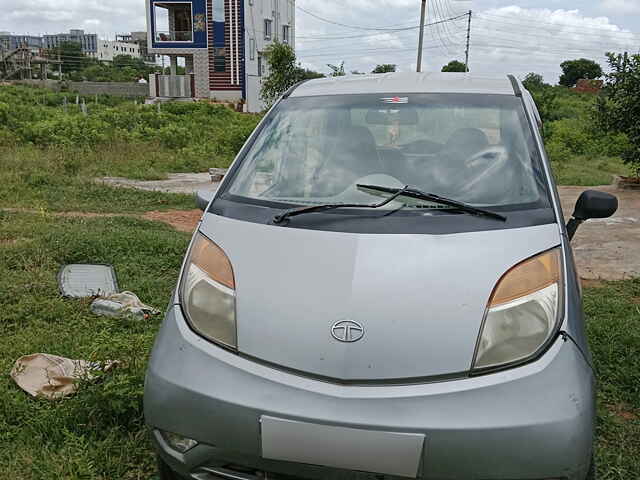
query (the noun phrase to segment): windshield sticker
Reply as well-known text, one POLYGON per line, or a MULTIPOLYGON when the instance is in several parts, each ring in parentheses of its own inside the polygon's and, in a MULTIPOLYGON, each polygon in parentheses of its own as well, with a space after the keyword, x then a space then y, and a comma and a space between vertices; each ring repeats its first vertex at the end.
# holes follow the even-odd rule
POLYGON ((393 97, 389 97, 380 99, 383 103, 392 104, 406 104, 410 103, 408 97, 400 97, 397 96, 393 97))

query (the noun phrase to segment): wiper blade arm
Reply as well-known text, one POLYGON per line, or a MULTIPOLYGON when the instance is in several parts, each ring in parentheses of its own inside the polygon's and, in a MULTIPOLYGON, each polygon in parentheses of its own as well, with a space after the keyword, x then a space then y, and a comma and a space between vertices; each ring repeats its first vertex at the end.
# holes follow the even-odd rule
POLYGON ((371 190, 376 192, 380 192, 392 194, 396 197, 403 196, 421 200, 430 201, 439 204, 449 206, 454 208, 474 215, 490 217, 502 221, 507 221, 506 217, 495 212, 477 207, 455 200, 440 196, 435 194, 423 192, 417 189, 408 187, 401 189, 392 188, 373 185, 359 185, 356 186, 362 190, 371 190))
POLYGON ((305 207, 287 210, 273 217, 273 224, 281 224, 289 218, 305 214, 341 208, 365 208, 376 209, 385 206, 404 194, 411 190, 408 185, 401 189, 394 189, 394 192, 390 192, 392 196, 377 204, 348 204, 344 203, 316 205, 305 207))

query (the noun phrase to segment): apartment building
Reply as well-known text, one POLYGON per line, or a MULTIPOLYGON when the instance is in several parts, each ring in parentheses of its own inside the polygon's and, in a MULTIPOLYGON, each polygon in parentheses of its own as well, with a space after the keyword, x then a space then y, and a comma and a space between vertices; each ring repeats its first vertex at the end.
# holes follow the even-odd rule
POLYGON ((90 56, 96 57, 98 53, 98 42, 99 42, 97 34, 88 34, 81 30, 70 30, 70 33, 48 34, 43 36, 43 47, 47 49, 52 49, 58 47, 61 43, 71 42, 76 43, 81 45, 83 54, 90 56))
POLYGON ((160 0, 146 0, 149 53, 168 56, 170 60, 171 75, 152 75, 150 86, 152 97, 181 97, 208 98, 231 102, 244 102, 248 111, 260 111, 263 107, 260 97, 261 79, 265 72, 262 52, 274 40, 290 43, 295 49, 295 0, 174 0, 169 2, 160 0), (177 75, 177 65, 183 62, 186 68, 186 75, 177 75))

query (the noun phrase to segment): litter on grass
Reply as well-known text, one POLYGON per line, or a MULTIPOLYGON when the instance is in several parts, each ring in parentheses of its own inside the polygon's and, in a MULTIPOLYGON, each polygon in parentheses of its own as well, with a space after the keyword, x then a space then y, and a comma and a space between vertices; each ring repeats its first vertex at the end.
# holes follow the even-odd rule
POLYGON ((161 312, 154 308, 141 302, 137 295, 131 292, 122 292, 105 297, 97 298, 91 305, 90 309, 94 314, 99 315, 117 318, 121 317, 132 316, 141 319, 147 319, 151 316, 160 314, 161 312))
POLYGON ((58 275, 58 281, 60 290, 63 296, 69 298, 83 298, 97 296, 107 296, 115 294, 119 291, 115 271, 113 267, 108 265, 71 264, 63 266, 58 275))
POLYGON ((49 399, 58 399, 77 392, 79 380, 94 380, 99 372, 108 372, 118 365, 118 361, 110 361, 102 363, 83 360, 74 360, 49 354, 37 353, 19 358, 15 363, 10 375, 18 386, 33 397, 43 397, 49 399))

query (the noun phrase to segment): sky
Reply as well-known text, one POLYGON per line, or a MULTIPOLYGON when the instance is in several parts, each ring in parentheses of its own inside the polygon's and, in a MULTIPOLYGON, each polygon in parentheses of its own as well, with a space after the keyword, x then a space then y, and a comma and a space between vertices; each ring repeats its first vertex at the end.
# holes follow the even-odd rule
MULTIPOLYGON (((584 57, 593 59, 605 66, 605 51, 640 51, 640 0, 428 0, 428 23, 433 23, 473 11, 470 44, 470 71, 482 73, 513 73, 521 78, 531 71, 543 74, 547 82, 556 83, 560 73, 559 64, 564 60, 584 57)), ((297 0, 297 56, 304 66, 325 73, 329 71, 327 64, 339 64, 344 60, 346 71, 370 72, 378 63, 394 63, 402 71, 415 70, 420 6, 420 0, 297 0)), ((106 38, 114 38, 115 33, 146 30, 144 0, 0 0, 0 31, 37 34, 67 31, 72 28, 79 28, 106 38)), ((464 61, 467 21, 467 16, 426 28, 423 65, 424 71, 439 71, 443 65, 454 59, 464 61)))

